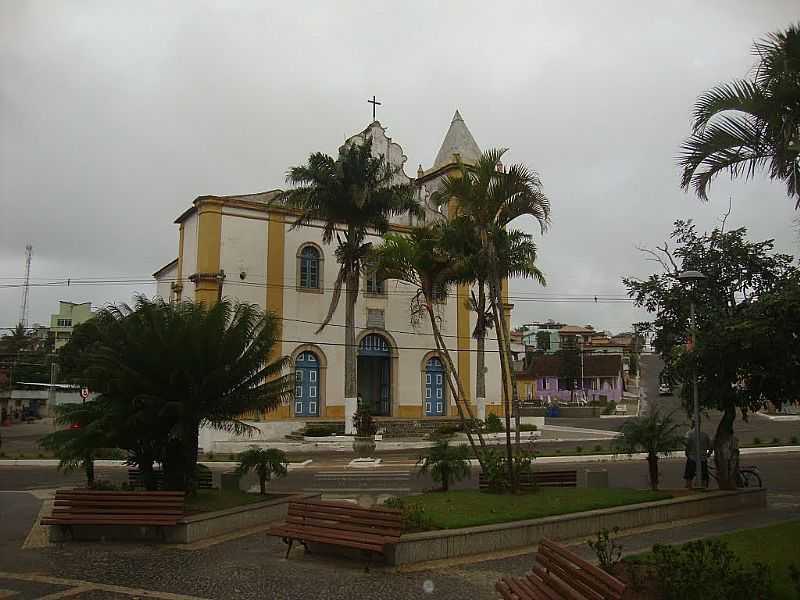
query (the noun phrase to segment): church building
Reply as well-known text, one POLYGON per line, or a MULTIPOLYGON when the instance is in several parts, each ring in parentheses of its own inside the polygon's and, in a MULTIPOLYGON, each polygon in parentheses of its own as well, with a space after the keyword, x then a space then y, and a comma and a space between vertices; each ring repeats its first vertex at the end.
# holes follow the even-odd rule
MULTIPOLYGON (((344 296, 329 324, 319 334, 315 333, 327 313, 338 269, 334 244, 323 245, 320 224, 292 228, 295 213, 271 202, 281 190, 240 195, 198 197, 175 221, 178 227, 177 258, 155 273, 158 296, 175 301, 188 300, 212 303, 223 297, 255 304, 274 313, 282 323, 280 353, 291 358, 296 380, 294 399, 271 412, 248 416, 255 421, 287 421, 344 420, 348 430, 352 409, 344 400, 344 296)), ((372 402, 380 422, 384 418, 423 420, 458 416, 445 380, 444 363, 439 357, 428 322, 411 323, 410 304, 415 289, 396 281, 364 276, 356 308, 357 374, 359 396, 372 402)), ((468 287, 459 285, 440 305, 442 331, 476 415, 502 414, 500 366, 496 343, 491 332, 486 341, 486 399, 476 397, 476 343, 472 336, 476 315, 467 307, 468 287)), ((453 173, 459 162, 474 163, 482 152, 457 110, 432 165, 427 170, 420 166, 414 179, 401 170, 399 175, 415 185, 417 198, 428 220, 446 218, 428 200, 443 176, 453 173)), ((403 168, 407 160, 400 145, 386 135, 386 130, 377 119, 344 143, 360 143, 371 137, 373 154, 383 155, 390 164, 403 168)), ((392 231, 407 232, 416 222, 406 214, 393 220, 392 231)), ((505 303, 506 320, 510 321, 511 304, 505 303)), ((310 145, 308 154, 320 149, 310 145)))

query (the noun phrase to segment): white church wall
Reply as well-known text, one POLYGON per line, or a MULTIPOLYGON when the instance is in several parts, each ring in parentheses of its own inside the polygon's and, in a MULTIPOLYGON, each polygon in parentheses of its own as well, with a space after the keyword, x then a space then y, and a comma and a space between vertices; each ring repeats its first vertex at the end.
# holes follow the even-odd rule
POLYGON ((260 218, 253 218, 249 215, 245 216, 236 216, 224 213, 222 219, 220 266, 226 276, 223 286, 223 296, 241 301, 257 304, 263 309, 266 296, 265 278, 266 270, 267 235, 267 223, 262 213, 260 218))
POLYGON ((172 287, 172 283, 176 280, 177 274, 177 262, 170 267, 162 270, 156 280, 156 295, 166 301, 169 301, 171 297, 172 287))
POLYGON ((185 299, 194 300, 194 284, 188 281, 188 277, 196 272, 197 260, 197 238, 198 218, 196 213, 192 213, 183 222, 184 231, 183 238, 183 262, 182 275, 184 279, 184 283, 183 295, 185 299))

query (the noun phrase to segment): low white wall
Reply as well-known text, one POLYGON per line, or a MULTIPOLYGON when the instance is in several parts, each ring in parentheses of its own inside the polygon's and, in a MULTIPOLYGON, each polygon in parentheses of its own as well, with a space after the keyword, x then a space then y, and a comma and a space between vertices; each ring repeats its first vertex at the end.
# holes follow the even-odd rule
POLYGON ((292 421, 278 421, 260 422, 246 421, 247 424, 257 428, 258 432, 250 436, 238 436, 232 433, 211 428, 207 426, 200 427, 198 447, 204 452, 238 452, 248 449, 250 444, 259 445, 264 442, 285 441, 285 436, 302 427, 302 422, 292 421))

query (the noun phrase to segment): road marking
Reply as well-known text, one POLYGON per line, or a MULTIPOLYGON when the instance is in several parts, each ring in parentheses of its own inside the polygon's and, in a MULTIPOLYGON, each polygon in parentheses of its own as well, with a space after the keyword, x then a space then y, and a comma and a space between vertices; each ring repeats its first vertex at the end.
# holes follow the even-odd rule
POLYGON ((327 493, 357 493, 361 494, 370 493, 409 493, 412 488, 371 488, 304 488, 304 492, 327 493))
POLYGON ((37 600, 55 600, 68 597, 73 596, 94 590, 95 588, 90 585, 82 585, 76 587, 39 597, 37 600))
MULTIPOLYGON (((63 586, 78 587, 86 587, 90 590, 96 590, 119 594, 123 594, 148 598, 156 598, 162 600, 209 600, 202 597, 140 589, 78 580, 33 574, 4 572, 0 571, 0 579, 6 579, 63 586)), ((80 591, 88 591, 84 589, 80 591)))
POLYGON ((48 527, 41 524, 41 520, 51 512, 54 504, 54 496, 43 499, 40 510, 22 546, 23 550, 28 549, 45 547, 50 545, 48 531, 48 527))

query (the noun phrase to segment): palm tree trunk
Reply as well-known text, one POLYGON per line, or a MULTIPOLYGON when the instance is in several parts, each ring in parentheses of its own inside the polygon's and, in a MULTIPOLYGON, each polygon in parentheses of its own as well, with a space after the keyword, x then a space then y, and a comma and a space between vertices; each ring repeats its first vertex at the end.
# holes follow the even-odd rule
POLYGON ((486 398, 485 365, 485 351, 486 325, 486 305, 485 282, 481 279, 477 279, 478 292, 477 313, 476 334, 477 346, 476 361, 477 365, 476 382, 476 394, 477 398, 486 398))
POLYGON ((659 478, 658 465, 658 457, 656 453, 650 452, 647 458, 649 470, 649 476, 651 489, 654 491, 658 489, 659 478))
POLYGON ((182 475, 184 484, 183 489, 189 494, 195 494, 197 487, 197 477, 196 473, 197 469, 198 449, 199 423, 192 417, 187 414, 184 418, 187 422, 182 423, 182 475))
POLYGON ((346 288, 345 311, 345 387, 344 394, 345 398, 357 398, 358 391, 357 380, 357 351, 355 339, 355 313, 359 284, 359 270, 351 266, 345 281, 346 288))
POLYGON ((83 460, 83 466, 87 481, 87 487, 91 488, 94 484, 95 480, 94 457, 90 451, 85 456, 83 460))
MULTIPOLYGON (((430 301, 426 300, 425 307, 429 317, 437 349, 446 364, 446 379, 451 392, 456 401, 456 406, 471 448, 482 469, 484 468, 483 454, 476 446, 472 435, 471 426, 475 421, 475 417, 465 400, 465 393, 462 382, 456 373, 455 366, 444 342, 430 301), (464 404, 471 422, 467 422, 462 403, 464 404)), ((485 449, 485 443, 480 431, 475 431, 482 450, 485 449)))
POLYGON ((508 474, 512 493, 518 491, 513 471, 513 458, 511 438, 511 400, 513 396, 513 381, 511 375, 511 367, 509 358, 510 352, 510 345, 506 336, 506 330, 501 301, 499 278, 493 274, 490 279, 490 301, 495 319, 496 334, 501 365, 501 372, 503 384, 503 397, 506 427, 506 455, 508 474))
POLYGON ((266 477, 262 476, 259 477, 260 491, 260 495, 266 495, 266 477))

